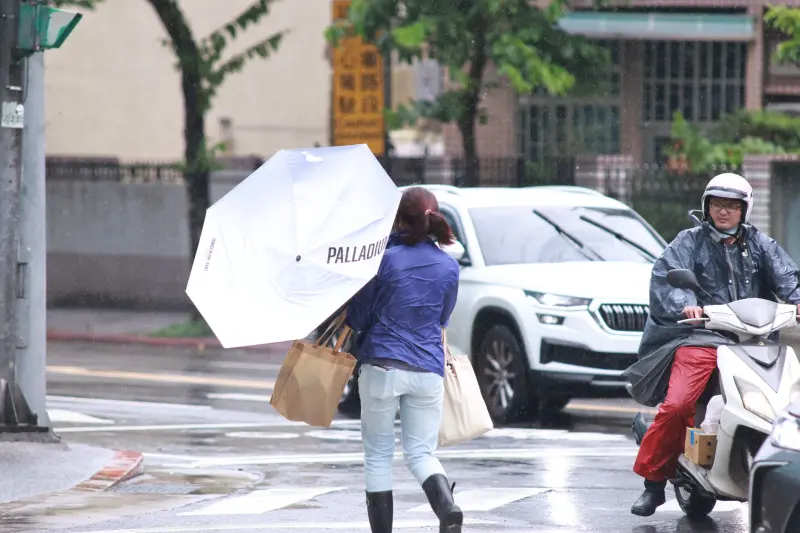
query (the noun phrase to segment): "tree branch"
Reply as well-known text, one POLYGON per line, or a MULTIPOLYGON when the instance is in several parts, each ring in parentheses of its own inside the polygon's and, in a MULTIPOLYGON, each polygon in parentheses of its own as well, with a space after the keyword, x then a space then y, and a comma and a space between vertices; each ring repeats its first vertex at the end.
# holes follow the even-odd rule
POLYGON ((269 9, 271 5, 276 0, 256 0, 255 2, 226 24, 211 33, 201 41, 204 60, 210 64, 217 62, 220 58, 229 41, 235 39, 240 31, 245 31, 249 25, 254 25, 262 18, 269 13, 269 9))
POLYGON ((289 31, 286 30, 275 34, 252 46, 241 53, 235 55, 216 68, 210 71, 207 75, 208 89, 212 95, 217 88, 224 83, 225 79, 230 75, 241 70, 247 61, 257 57, 264 58, 268 58, 272 53, 276 52, 282 39, 289 31))

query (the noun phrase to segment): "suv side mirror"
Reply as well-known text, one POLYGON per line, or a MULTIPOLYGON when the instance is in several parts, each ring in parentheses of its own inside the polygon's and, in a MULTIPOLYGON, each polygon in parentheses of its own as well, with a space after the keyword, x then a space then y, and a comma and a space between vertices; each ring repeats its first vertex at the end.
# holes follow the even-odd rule
POLYGON ((453 244, 440 247, 446 254, 454 259, 460 263, 464 258, 466 254, 466 251, 464 247, 460 242, 456 240, 453 244))
POLYGON ((666 278, 667 282, 673 287, 681 289, 686 289, 695 291, 701 288, 695 275, 691 270, 685 269, 675 269, 668 272, 666 278))

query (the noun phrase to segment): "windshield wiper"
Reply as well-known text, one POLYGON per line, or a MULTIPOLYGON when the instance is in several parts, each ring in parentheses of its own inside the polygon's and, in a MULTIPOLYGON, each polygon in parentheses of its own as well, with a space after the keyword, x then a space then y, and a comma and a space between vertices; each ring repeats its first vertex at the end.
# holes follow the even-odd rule
POLYGON ((602 256, 592 249, 587 247, 578 239, 564 230, 561 226, 554 222, 534 208, 533 213, 542 219, 550 225, 561 235, 574 243, 583 254, 590 260, 595 260, 586 253, 586 249, 590 251, 598 258, 603 261, 606 261, 602 256))
POLYGON ((649 260, 654 263, 657 259, 657 257, 642 246, 610 228, 583 215, 578 218, 612 235, 619 240, 633 247, 643 254, 649 260))

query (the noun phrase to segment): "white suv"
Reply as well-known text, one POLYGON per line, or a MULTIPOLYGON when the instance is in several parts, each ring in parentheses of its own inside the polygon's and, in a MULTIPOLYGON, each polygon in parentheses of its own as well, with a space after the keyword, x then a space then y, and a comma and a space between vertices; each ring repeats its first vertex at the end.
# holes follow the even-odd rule
MULTIPOLYGON (((641 334, 649 311, 648 301, 649 281, 653 262, 667 244, 646 221, 626 205, 592 190, 578 187, 466 188, 426 185, 437 197, 440 209, 450 222, 458 242, 444 249, 461 263, 458 299, 448 327, 448 340, 453 353, 469 353, 489 411, 498 424, 564 407, 572 397, 625 395, 621 372, 636 361, 641 334)), ((357 414, 357 392, 354 379, 340 405, 346 414, 357 414)))

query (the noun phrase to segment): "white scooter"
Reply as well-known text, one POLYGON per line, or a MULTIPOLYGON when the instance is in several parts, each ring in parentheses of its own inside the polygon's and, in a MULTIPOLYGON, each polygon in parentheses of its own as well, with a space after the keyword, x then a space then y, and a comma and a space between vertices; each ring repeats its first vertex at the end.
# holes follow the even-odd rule
MULTIPOLYGON (((797 306, 780 304, 764 299, 750 298, 723 305, 704 306, 705 318, 680 320, 679 324, 705 322, 705 329, 732 332, 739 337, 739 343, 721 346, 717 349, 718 387, 725 404, 719 420, 716 450, 712 466, 706 467, 693 463, 684 455, 680 455, 676 479, 670 480, 675 488, 676 498, 682 510, 689 518, 696 519, 707 516, 713 509, 717 501, 747 501, 749 476, 754 456, 771 431, 772 424, 778 414, 793 401, 800 397, 800 361, 791 347, 768 340, 769 335, 780 330, 797 327, 797 306)), ((667 281, 673 287, 703 292, 692 270, 677 269, 668 272, 667 281)), ((634 436, 639 444, 647 427, 640 412, 634 422, 634 436)))

